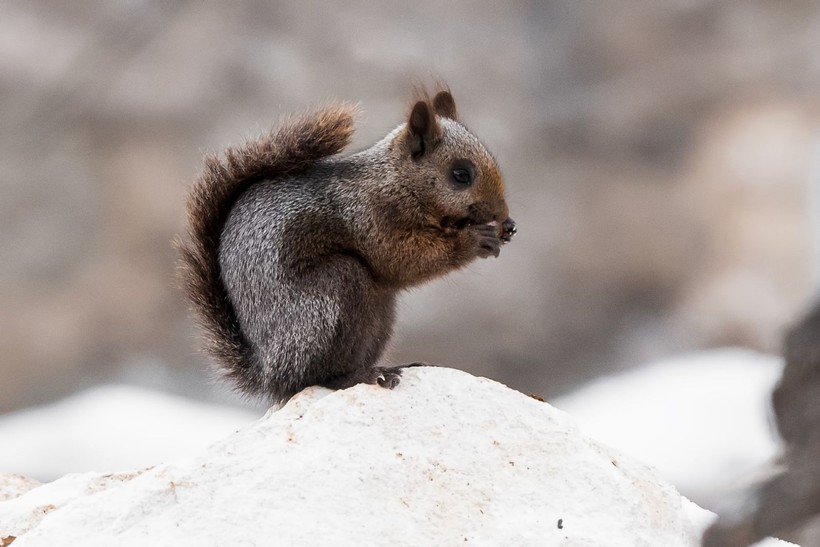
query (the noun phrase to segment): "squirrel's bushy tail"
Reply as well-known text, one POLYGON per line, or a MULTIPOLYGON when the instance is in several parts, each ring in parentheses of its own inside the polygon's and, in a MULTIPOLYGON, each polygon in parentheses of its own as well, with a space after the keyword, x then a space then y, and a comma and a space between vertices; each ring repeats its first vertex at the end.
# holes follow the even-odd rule
POLYGON ((255 182, 300 172, 317 160, 340 152, 350 141, 358 111, 353 104, 333 104, 313 113, 288 119, 272 132, 243 146, 228 149, 223 155, 206 156, 203 172, 190 191, 187 203, 187 239, 177 238, 177 246, 181 254, 180 275, 204 333, 204 348, 244 393, 257 393, 261 386, 260 367, 255 366, 252 351, 240 328, 221 276, 218 257, 221 234, 230 210, 242 192, 255 182))

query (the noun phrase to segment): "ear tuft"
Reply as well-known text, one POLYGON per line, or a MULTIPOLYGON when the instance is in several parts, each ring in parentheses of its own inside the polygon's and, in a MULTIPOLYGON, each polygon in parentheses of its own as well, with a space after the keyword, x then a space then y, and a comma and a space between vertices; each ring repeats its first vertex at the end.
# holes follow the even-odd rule
POLYGON ((439 136, 440 130, 434 114, 428 102, 424 101, 417 101, 410 114, 407 125, 411 156, 415 159, 420 157, 433 148, 439 136))
POLYGON ((448 91, 440 91, 435 96, 432 102, 435 112, 440 116, 448 118, 453 120, 457 120, 457 111, 455 102, 452 94, 448 91))

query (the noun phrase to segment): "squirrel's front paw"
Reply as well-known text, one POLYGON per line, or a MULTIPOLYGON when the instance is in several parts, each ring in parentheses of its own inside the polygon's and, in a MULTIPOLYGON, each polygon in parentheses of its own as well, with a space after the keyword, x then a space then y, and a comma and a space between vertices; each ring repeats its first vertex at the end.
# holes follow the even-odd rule
POLYGON ((498 235, 497 227, 489 224, 475 224, 466 228, 471 231, 474 237, 476 246, 476 253, 478 257, 485 258, 490 256, 499 257, 502 242, 498 235))

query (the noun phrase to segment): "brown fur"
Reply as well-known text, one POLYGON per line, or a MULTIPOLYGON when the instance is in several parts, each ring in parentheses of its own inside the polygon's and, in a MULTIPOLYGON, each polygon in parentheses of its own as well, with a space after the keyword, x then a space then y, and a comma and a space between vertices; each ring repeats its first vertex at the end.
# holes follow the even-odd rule
POLYGON ((455 121, 458 121, 458 117, 455 102, 449 90, 447 91, 439 91, 434 97, 432 101, 432 105, 435 112, 440 116, 449 118, 455 121))

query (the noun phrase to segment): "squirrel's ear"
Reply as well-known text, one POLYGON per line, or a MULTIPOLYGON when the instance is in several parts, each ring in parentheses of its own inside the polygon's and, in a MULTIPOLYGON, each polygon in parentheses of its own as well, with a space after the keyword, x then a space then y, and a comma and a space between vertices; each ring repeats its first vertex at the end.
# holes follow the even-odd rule
POLYGON ((410 114, 407 125, 409 146, 411 154, 414 159, 419 158, 434 147, 440 135, 440 129, 430 106, 426 101, 417 101, 410 114))
POLYGON ((433 107, 436 113, 440 116, 448 118, 453 120, 457 120, 457 114, 456 105, 452 94, 448 91, 439 91, 433 99, 433 107))

